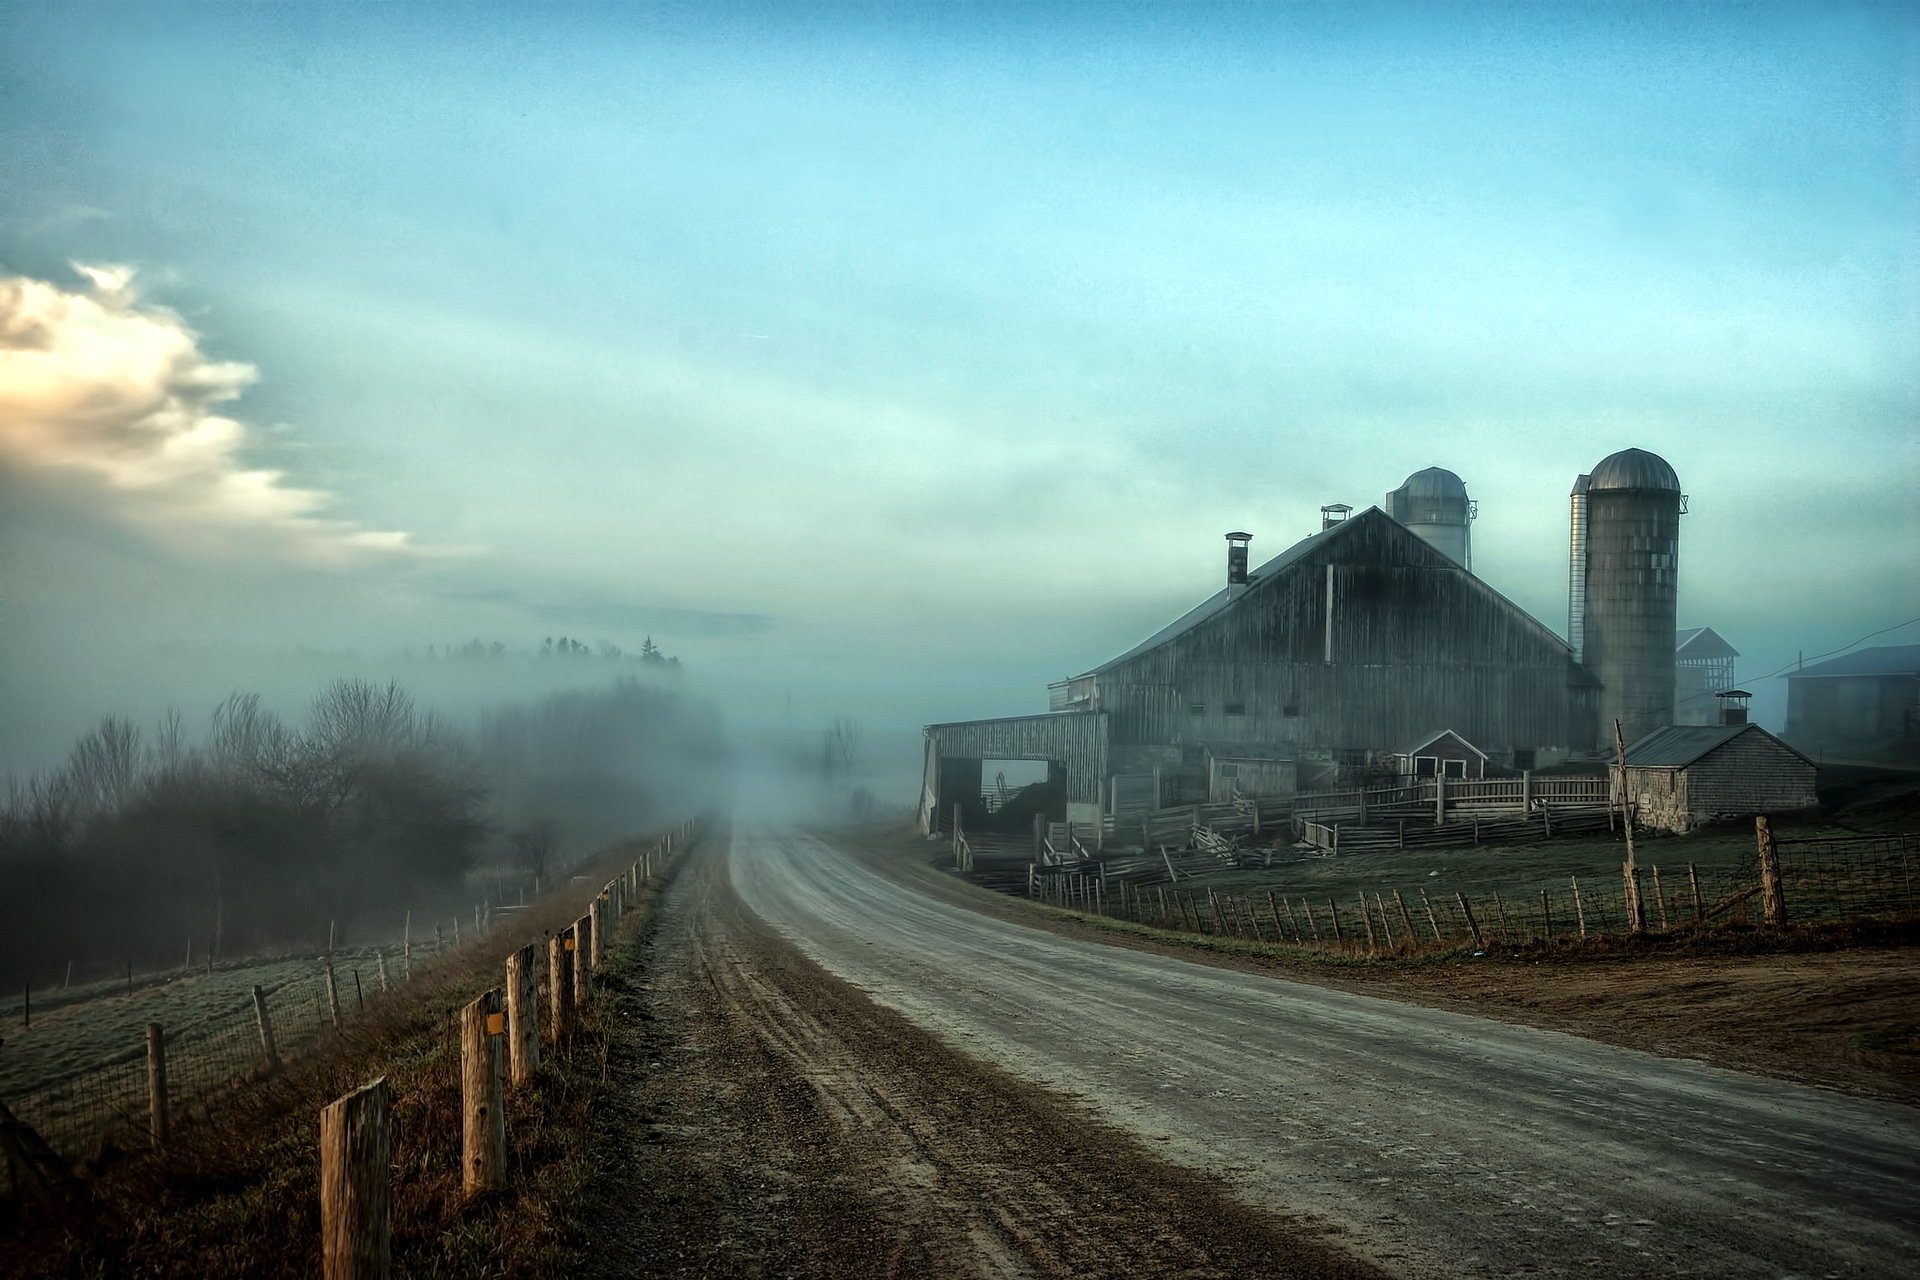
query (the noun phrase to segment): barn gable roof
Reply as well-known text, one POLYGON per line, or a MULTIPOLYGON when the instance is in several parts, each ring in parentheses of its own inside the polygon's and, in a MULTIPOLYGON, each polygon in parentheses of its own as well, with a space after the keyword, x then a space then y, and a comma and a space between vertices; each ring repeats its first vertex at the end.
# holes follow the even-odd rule
POLYGON ((1788 680, 1803 677, 1901 675, 1920 674, 1920 644, 1876 647, 1865 649, 1787 673, 1788 680))
POLYGON ((1676 657, 1708 659, 1740 656, 1738 652, 1710 626, 1680 630, 1676 635, 1676 657))
POLYGON ((1802 753, 1756 724, 1750 723, 1744 725, 1668 726, 1649 732, 1626 749, 1627 767, 1681 768, 1689 766, 1744 734, 1757 733, 1811 765, 1812 761, 1802 753))
POLYGON ((1397 754, 1411 757, 1420 754, 1444 739, 1450 738, 1485 762, 1488 758, 1487 754, 1454 730, 1439 730, 1427 734, 1411 746, 1407 747, 1397 754))
POLYGON ((1232 607, 1259 596, 1264 588, 1321 552, 1373 522, 1383 522, 1435 561, 1435 566, 1461 571, 1470 585, 1533 626, 1540 636, 1567 654, 1570 684, 1597 686, 1598 682, 1585 669, 1572 661, 1570 646, 1555 633, 1474 574, 1449 559, 1375 506, 1297 542, 1250 572, 1247 589, 1232 597, 1224 587, 1142 642, 1083 674, 1102 675, 1191 631, 1232 607))

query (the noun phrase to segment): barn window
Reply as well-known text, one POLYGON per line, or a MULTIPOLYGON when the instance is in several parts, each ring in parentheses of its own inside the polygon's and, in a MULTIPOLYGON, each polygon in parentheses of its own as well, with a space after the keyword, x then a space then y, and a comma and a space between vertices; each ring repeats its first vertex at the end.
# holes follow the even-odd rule
POLYGON ((1414 761, 1415 767, 1415 777, 1434 777, 1438 767, 1437 757, 1429 756, 1417 756, 1414 761))
POLYGON ((1459 759, 1447 759, 1443 762, 1445 776, 1451 778, 1466 778, 1466 761, 1459 759))
POLYGON ((1239 775, 1238 765, 1234 763, 1218 763, 1217 768, 1218 777, 1225 779, 1237 779, 1239 775))
POLYGON ((1296 704, 1285 704, 1283 708, 1283 716, 1287 718, 1298 718, 1300 714, 1299 706, 1296 704))
POLYGON ((1188 705, 1188 714, 1195 716, 1204 716, 1206 713, 1206 704, 1203 702, 1193 702, 1188 705))
POLYGON ((1243 703, 1227 703, 1224 707, 1224 715, 1231 717, 1242 717, 1246 715, 1246 705, 1243 703))
POLYGON ((1343 766, 1352 767, 1361 767, 1367 764, 1367 750, 1359 748, 1341 748, 1338 752, 1338 763, 1343 766))

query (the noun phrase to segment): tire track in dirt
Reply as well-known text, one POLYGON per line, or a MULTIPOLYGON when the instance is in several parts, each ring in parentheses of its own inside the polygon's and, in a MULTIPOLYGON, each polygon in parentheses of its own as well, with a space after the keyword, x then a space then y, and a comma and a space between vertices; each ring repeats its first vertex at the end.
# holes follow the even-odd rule
POLYGON ((1378 1274, 1341 1251, 1318 1225, 1252 1210, 1210 1177, 1155 1159, 1138 1143, 1069 1101, 959 1053, 815 966, 743 907, 725 875, 724 834, 694 856, 669 891, 642 945, 612 972, 605 999, 613 1001, 612 1086, 595 1124, 592 1274, 862 1276, 1361 1276, 1378 1274))

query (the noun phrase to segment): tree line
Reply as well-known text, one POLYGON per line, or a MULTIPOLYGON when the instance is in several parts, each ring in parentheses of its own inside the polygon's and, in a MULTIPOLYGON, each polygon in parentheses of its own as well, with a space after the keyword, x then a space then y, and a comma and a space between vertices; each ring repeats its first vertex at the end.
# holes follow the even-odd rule
POLYGON ((464 910, 474 901, 464 882, 484 862, 544 873, 565 857, 701 802, 725 774, 726 754, 714 712, 681 691, 621 678, 602 688, 567 691, 486 714, 465 728, 417 704, 399 684, 340 679, 315 696, 298 725, 281 720, 254 694, 233 694, 213 710, 202 738, 192 743, 177 714, 147 732, 123 717, 108 716, 78 741, 61 766, 11 785, 0 809, 0 968, 8 977, 55 974, 71 959, 83 973, 180 957, 188 937, 224 956, 324 941, 328 930, 386 932, 407 908, 464 910))

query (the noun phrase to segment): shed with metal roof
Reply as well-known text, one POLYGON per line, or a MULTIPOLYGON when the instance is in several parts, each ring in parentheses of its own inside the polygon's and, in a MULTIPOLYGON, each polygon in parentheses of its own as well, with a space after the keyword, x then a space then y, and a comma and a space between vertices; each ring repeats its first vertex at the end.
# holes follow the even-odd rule
POLYGON ((1626 749, 1626 780, 1629 798, 1641 823, 1654 830, 1680 833, 1720 820, 1809 810, 1817 806, 1814 762, 1755 723, 1710 726, 1678 725, 1663 727, 1642 737, 1626 749))

